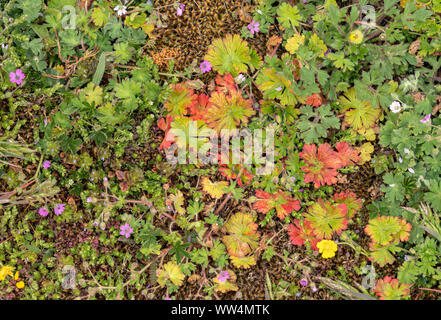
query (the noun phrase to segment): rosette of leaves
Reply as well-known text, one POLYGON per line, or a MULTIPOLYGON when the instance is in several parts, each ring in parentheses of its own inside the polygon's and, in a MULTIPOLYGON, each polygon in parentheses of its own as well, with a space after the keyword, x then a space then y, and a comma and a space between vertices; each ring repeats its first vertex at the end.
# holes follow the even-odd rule
POLYGON ((361 209, 362 205, 362 200, 357 198, 356 194, 348 190, 344 192, 334 194, 333 199, 335 203, 340 204, 342 203, 346 205, 348 210, 346 215, 348 219, 354 217, 357 212, 361 209))
POLYGON ((412 226, 404 219, 400 219, 397 217, 385 216, 381 216, 370 220, 364 231, 371 237, 370 250, 371 255, 370 259, 376 262, 381 266, 392 263, 395 261, 393 254, 401 250, 397 245, 401 242, 408 240, 412 226))
POLYGON ((236 267, 248 268, 252 265, 256 264, 255 258, 251 255, 258 245, 258 241, 260 236, 257 230, 257 225, 253 220, 253 216, 249 213, 238 212, 229 218, 224 227, 227 234, 222 239, 222 240, 226 246, 232 262, 236 267))
POLYGON ((380 300, 398 300, 409 299, 410 289, 410 285, 405 283, 400 284, 398 279, 395 279, 389 276, 387 276, 382 279, 377 280, 375 291, 376 295, 380 297, 380 300))
POLYGON ((218 71, 221 74, 232 74, 234 78, 240 74, 238 73, 246 73, 249 67, 251 72, 260 67, 261 63, 260 57, 254 49, 249 47, 246 41, 243 41, 239 35, 234 35, 228 34, 224 39, 216 39, 209 47, 207 55, 205 55, 204 59, 210 62, 214 70, 218 71))
POLYGON ((173 117, 178 117, 183 116, 187 114, 187 109, 189 109, 196 104, 197 100, 197 95, 194 94, 193 90, 189 88, 184 84, 171 84, 169 87, 170 93, 166 103, 164 105, 169 114, 173 117))
POLYGON ((255 114, 250 100, 245 100, 239 90, 233 89, 225 93, 220 90, 213 91, 209 101, 211 105, 206 114, 206 122, 209 127, 219 132, 223 129, 230 130, 238 128, 241 123, 247 123, 249 117, 255 114))
POLYGON ((343 94, 338 99, 342 106, 345 116, 344 120, 351 128, 355 132, 365 137, 366 139, 371 141, 375 140, 375 133, 373 129, 376 124, 376 122, 379 118, 382 110, 378 107, 373 107, 370 101, 363 100, 359 100, 356 95, 356 91, 354 87, 352 87, 343 94))
POLYGON ((319 239, 331 239, 334 233, 340 234, 347 226, 348 220, 346 216, 348 209, 346 205, 342 203, 333 205, 328 201, 324 201, 323 199, 319 199, 319 200, 310 206, 305 214, 305 218, 310 224, 313 229, 315 236, 319 239))
POLYGON ((299 246, 301 246, 308 242, 313 250, 318 250, 317 246, 318 240, 314 234, 314 231, 312 227, 310 222, 305 220, 302 221, 298 219, 294 219, 293 224, 289 224, 287 228, 290 239, 292 244, 299 246))
POLYGON ((305 172, 304 183, 314 182, 314 187, 318 188, 322 185, 331 185, 337 182, 336 176, 338 175, 337 169, 341 168, 342 163, 340 158, 328 143, 319 145, 318 149, 315 144, 305 144, 302 152, 299 153, 300 156, 307 164, 301 168, 305 172))
POLYGON ((300 201, 294 199, 289 195, 287 193, 280 190, 274 194, 269 193, 262 190, 256 190, 256 196, 258 199, 253 204, 253 209, 257 210, 258 212, 266 214, 271 210, 274 209, 276 210, 278 218, 283 219, 294 210, 297 211, 300 209, 300 201))

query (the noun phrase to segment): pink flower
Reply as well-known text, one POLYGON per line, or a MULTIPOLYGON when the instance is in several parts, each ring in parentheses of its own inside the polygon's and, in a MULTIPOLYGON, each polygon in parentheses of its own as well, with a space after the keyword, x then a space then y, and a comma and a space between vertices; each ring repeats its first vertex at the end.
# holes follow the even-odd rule
POLYGON ((230 277, 227 271, 222 271, 217 278, 217 280, 221 282, 222 283, 224 283, 227 279, 231 278, 230 277))
POLYGON ((24 79, 25 78, 25 74, 23 73, 21 69, 16 69, 16 71, 14 72, 10 72, 10 75, 9 73, 11 83, 17 83, 15 84, 20 85, 24 79))
POLYGON ((121 231, 120 234, 120 235, 124 235, 128 239, 133 231, 133 227, 132 229, 128 223, 125 224, 120 226, 121 231))
POLYGON ((65 204, 59 204, 55 206, 54 211, 55 215, 60 215, 65 209, 65 204))
POLYGON ((48 215, 48 211, 45 207, 41 207, 38 212, 39 214, 39 215, 43 216, 47 216, 48 215))
POLYGON ((420 120, 421 123, 425 123, 429 122, 431 118, 431 114, 426 115, 423 119, 420 120))
POLYGON ((302 286, 306 286, 308 283, 309 282, 305 279, 301 279, 300 282, 300 283, 302 286))
POLYGON ((260 25, 258 21, 257 23, 254 19, 248 26, 249 31, 250 29, 251 34, 253 34, 257 32, 259 32, 260 28, 259 30, 259 25, 260 25))
POLYGON ((179 6, 177 8, 177 14, 178 16, 182 16, 184 8, 185 8, 185 5, 183 4, 179 4, 179 6))
POLYGON ((51 164, 52 163, 48 160, 45 160, 43 163, 43 168, 45 169, 49 169, 49 168, 51 164))
POLYGON ((209 72, 211 69, 212 68, 211 63, 206 60, 205 60, 200 64, 200 68, 203 74, 204 73, 209 72))

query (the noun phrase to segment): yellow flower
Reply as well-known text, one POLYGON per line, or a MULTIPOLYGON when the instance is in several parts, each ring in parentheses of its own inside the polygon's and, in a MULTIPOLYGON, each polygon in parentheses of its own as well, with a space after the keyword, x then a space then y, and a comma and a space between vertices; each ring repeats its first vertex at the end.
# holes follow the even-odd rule
POLYGON ((0 270, 0 281, 3 281, 8 275, 13 276, 12 269, 13 271, 13 268, 9 266, 3 266, 0 270))
POLYGON ((16 283, 16 287, 19 289, 25 288, 24 287, 24 282, 22 281, 20 281, 16 283))
POLYGON ((363 34, 359 29, 352 31, 350 35, 349 36, 349 41, 355 44, 360 44, 363 40, 363 34))
POLYGON ((317 242, 317 247, 322 255, 323 258, 328 259, 326 258, 331 258, 335 256, 335 252, 337 251, 337 245, 334 241, 330 240, 323 240, 318 243, 317 242))
POLYGON ((15 275, 14 276, 14 280, 18 280, 19 276, 19 271, 16 271, 15 275))
POLYGON ((295 34, 294 36, 288 39, 285 47, 288 52, 292 54, 294 54, 298 49, 300 45, 304 44, 305 40, 305 37, 302 35, 295 34))

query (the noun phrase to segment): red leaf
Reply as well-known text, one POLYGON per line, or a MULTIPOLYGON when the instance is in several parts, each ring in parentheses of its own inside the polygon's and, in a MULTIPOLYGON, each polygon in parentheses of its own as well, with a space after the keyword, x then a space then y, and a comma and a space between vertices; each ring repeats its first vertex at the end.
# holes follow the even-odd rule
POLYGON ((288 224, 288 233, 292 244, 299 246, 303 245, 308 240, 313 250, 317 250, 316 246, 319 240, 314 236, 313 229, 311 225, 307 220, 303 220, 303 224, 301 227, 299 219, 294 219, 294 224, 288 224))
POLYGON ((313 94, 307 97, 305 101, 307 105, 310 105, 316 107, 321 106, 323 102, 323 99, 321 95, 316 93, 313 94))
POLYGON ((277 215, 280 219, 283 219, 294 210, 298 211, 300 208, 300 201, 294 199, 286 193, 279 190, 277 193, 273 194, 268 193, 261 190, 256 190, 256 196, 260 199, 253 203, 253 208, 258 211, 265 214, 272 209, 276 209, 277 215))
POLYGON ((175 139, 174 135, 169 131, 171 127, 171 124, 173 120, 172 116, 170 114, 166 116, 165 121, 162 117, 158 122, 158 127, 165 132, 165 134, 164 138, 159 147, 159 150, 166 149, 168 149, 175 139))
POLYGON ((338 193, 334 195, 333 199, 336 203, 340 204, 344 204, 347 206, 347 210, 348 210, 346 215, 349 219, 351 218, 361 209, 362 205, 362 200, 357 198, 356 194, 348 190, 344 192, 338 193))
POLYGON ((314 187, 318 188, 322 185, 331 185, 337 182, 336 177, 338 173, 337 170, 341 167, 342 163, 336 152, 332 150, 329 143, 319 145, 318 151, 316 145, 304 145, 303 152, 299 153, 300 157, 308 164, 301 169, 306 173, 304 179, 304 183, 314 182, 314 187))
POLYGON ((191 116, 190 118, 196 121, 197 120, 202 120, 206 121, 206 117, 205 117, 208 110, 211 106, 211 103, 209 102, 209 98, 208 96, 204 94, 200 94, 197 99, 197 102, 189 107, 189 112, 191 116))
POLYGON ((342 167, 350 166, 354 166, 356 162, 357 162, 361 159, 360 158, 357 151, 353 149, 345 142, 342 141, 336 144, 337 155, 340 159, 342 163, 342 167))
POLYGON ((236 84, 234 79, 231 74, 227 74, 223 76, 219 74, 218 73, 215 80, 217 85, 216 90, 216 91, 220 91, 226 93, 224 94, 228 93, 228 92, 236 89, 236 84))

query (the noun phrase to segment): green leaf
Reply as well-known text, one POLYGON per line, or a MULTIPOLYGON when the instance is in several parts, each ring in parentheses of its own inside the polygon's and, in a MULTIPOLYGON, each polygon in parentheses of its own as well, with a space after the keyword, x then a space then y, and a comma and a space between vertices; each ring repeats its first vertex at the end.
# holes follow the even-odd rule
POLYGON ((141 93, 141 87, 140 83, 137 82, 132 80, 125 80, 115 86, 115 93, 116 97, 129 100, 134 98, 136 95, 141 93))
POLYGON ((100 83, 104 74, 106 62, 106 54, 104 51, 100 56, 98 64, 95 72, 93 78, 92 82, 97 86, 99 86, 100 83))
POLYGON ((129 47, 129 43, 127 42, 123 42, 125 43, 118 43, 114 44, 114 50, 113 54, 115 57, 115 61, 116 63, 125 64, 131 59, 132 55, 131 47, 129 47))
POLYGON ((108 17, 105 13, 102 8, 98 7, 95 7, 92 12, 92 15, 91 15, 93 22, 96 26, 100 27, 107 23, 108 21, 108 17))
POLYGON ((299 15, 299 9, 295 6, 291 6, 286 3, 282 3, 284 4, 280 5, 277 11, 279 24, 280 23, 284 28, 294 28, 300 25, 300 20, 301 22, 303 16, 299 15))

